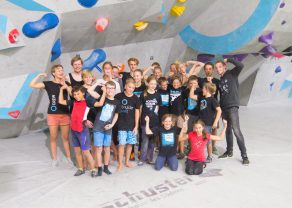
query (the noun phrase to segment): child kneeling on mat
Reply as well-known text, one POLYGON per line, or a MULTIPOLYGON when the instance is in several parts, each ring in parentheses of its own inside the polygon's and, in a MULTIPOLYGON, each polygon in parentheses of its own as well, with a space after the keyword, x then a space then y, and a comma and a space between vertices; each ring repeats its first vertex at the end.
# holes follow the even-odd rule
MULTIPOLYGON (((176 135, 178 135, 179 129, 175 126, 175 122, 173 120, 173 116, 170 114, 166 114, 161 118, 163 127, 159 127, 157 135, 159 135, 159 142, 160 144, 159 151, 155 164, 155 169, 157 170, 161 170, 165 163, 166 162, 171 170, 175 172, 178 168, 178 161, 176 156, 177 144, 177 140, 176 135)), ((146 125, 146 134, 148 135, 152 135, 153 133, 151 129, 149 127, 149 122, 150 118, 147 116, 145 117, 146 125)))
POLYGON ((228 121, 224 120, 223 121, 224 126, 222 131, 219 136, 211 135, 208 133, 206 133, 204 129, 205 125, 203 121, 199 119, 194 123, 193 127, 193 131, 188 134, 187 133, 188 116, 185 116, 185 120, 181 131, 179 137, 179 141, 183 141, 189 139, 191 150, 187 158, 185 172, 190 175, 199 175, 203 172, 203 168, 205 163, 206 158, 204 152, 206 145, 207 144, 209 140, 222 140, 226 130, 227 126, 227 122, 228 121))

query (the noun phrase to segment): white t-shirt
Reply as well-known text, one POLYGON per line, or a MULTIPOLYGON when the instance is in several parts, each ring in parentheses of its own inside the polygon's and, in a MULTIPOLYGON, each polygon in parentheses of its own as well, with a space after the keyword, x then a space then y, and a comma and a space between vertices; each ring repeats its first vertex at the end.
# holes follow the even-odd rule
MULTIPOLYGON (((117 81, 113 80, 112 80, 116 85, 115 95, 116 94, 117 94, 121 92, 121 88, 119 83, 117 81)), ((96 81, 96 85, 103 86, 104 86, 107 81, 103 79, 97 79, 96 81)))

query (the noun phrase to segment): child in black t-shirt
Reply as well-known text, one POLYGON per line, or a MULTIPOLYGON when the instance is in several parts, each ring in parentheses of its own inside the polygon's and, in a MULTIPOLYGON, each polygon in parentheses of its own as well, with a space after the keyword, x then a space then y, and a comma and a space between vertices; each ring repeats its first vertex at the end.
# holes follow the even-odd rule
POLYGON ((140 161, 138 163, 139 166, 143 165, 146 160, 148 163, 152 163, 153 157, 154 146, 155 138, 155 133, 152 135, 147 135, 145 131, 146 121, 145 123, 145 118, 147 115, 150 119, 150 123, 149 125, 153 132, 155 132, 155 130, 159 125, 159 116, 158 118, 159 105, 161 104, 161 100, 160 96, 155 90, 157 86, 157 82, 155 78, 156 77, 150 76, 147 80, 148 85, 146 90, 142 93, 140 98, 141 102, 141 118, 142 140, 142 144, 141 149, 142 149, 140 161))
MULTIPOLYGON (((174 126, 173 116, 170 114, 165 114, 162 118, 162 126, 164 127, 160 127, 158 132, 160 145, 159 151, 155 164, 155 169, 157 170, 161 170, 165 163, 166 162, 172 171, 176 171, 178 168, 178 161, 176 156, 177 144, 177 136, 179 133, 178 127, 174 126)), ((153 133, 149 127, 149 118, 147 115, 145 119, 146 121, 146 133, 149 134, 153 134, 153 133)))
POLYGON ((124 86, 125 91, 116 95, 115 98, 117 98, 120 102, 121 109, 120 110, 119 117, 117 123, 118 135, 119 145, 119 149, 118 166, 117 171, 121 170, 123 166, 123 160, 125 149, 126 144, 126 149, 125 166, 131 169, 132 165, 129 162, 130 156, 132 149, 132 145, 135 145, 137 141, 136 137, 137 137, 139 123, 140 109, 140 101, 137 96, 133 94, 135 87, 135 83, 133 79, 130 78, 126 80, 125 88, 124 86))
MULTIPOLYGON (((211 134, 212 133, 212 129, 216 129, 222 112, 218 102, 217 101, 213 96, 216 91, 216 85, 212 83, 205 83, 202 90, 204 98, 201 99, 200 104, 200 109, 199 116, 201 120, 205 123, 205 130, 206 132, 211 134)), ((212 160, 212 143, 210 140, 207 145, 208 155, 206 161, 209 164, 212 160)))
POLYGON ((162 120, 161 120, 164 115, 169 113, 169 97, 168 82, 167 78, 163 77, 160 77, 158 81, 160 87, 159 88, 157 91, 159 94, 161 98, 161 105, 159 107, 159 116, 160 124, 162 120))

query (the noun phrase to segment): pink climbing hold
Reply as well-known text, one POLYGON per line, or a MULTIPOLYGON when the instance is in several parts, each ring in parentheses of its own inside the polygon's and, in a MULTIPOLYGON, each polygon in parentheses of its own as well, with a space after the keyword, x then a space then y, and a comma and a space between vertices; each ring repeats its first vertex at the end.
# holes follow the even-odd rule
POLYGON ((102 18, 98 18, 96 21, 96 23, 95 27, 98 32, 103 32, 105 30, 109 23, 109 18, 107 17, 100 17, 102 18))
POLYGON ((8 115, 15 119, 17 119, 19 117, 20 113, 20 111, 18 110, 14 110, 16 111, 12 111, 8 112, 8 115))
POLYGON ((12 43, 12 44, 17 42, 18 40, 19 35, 20 35, 19 31, 15 28, 13 29, 9 32, 8 38, 10 43, 12 43))

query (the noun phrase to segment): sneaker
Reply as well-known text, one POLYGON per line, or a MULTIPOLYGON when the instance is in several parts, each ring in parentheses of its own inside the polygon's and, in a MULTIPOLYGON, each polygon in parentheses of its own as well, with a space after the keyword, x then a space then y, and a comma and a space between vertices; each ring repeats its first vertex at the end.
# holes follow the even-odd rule
POLYGON ((96 169, 93 169, 91 172, 91 177, 93 178, 98 176, 98 173, 96 169))
POLYGON ((154 152, 158 153, 159 151, 159 147, 155 147, 154 150, 154 152))
POLYGON ((58 165, 58 160, 52 160, 51 165, 53 168, 57 167, 58 165))
POLYGON ((211 163, 212 161, 212 157, 211 156, 207 156, 206 161, 206 163, 211 163))
POLYGON ((78 169, 74 175, 75 176, 79 176, 85 173, 85 170, 81 169, 78 169))
POLYGON ((249 165, 250 161, 249 161, 248 157, 243 157, 243 159, 242 164, 246 166, 249 165))
POLYGON ((111 175, 112 174, 108 168, 107 167, 103 169, 103 172, 107 174, 107 175, 111 175))
POLYGON ((154 165, 156 163, 152 161, 150 161, 148 159, 147 164, 154 165))
POLYGON ((228 152, 226 151, 225 153, 218 157, 218 158, 222 158, 231 157, 233 156, 233 152, 228 152))
POLYGON ((216 146, 214 145, 212 148, 212 153, 215 155, 219 155, 219 152, 216 146))
POLYGON ((97 177, 98 176, 102 176, 102 167, 98 167, 97 177))
POLYGON ((177 159, 180 160, 184 159, 185 155, 184 153, 180 153, 178 154, 177 155, 177 159))
POLYGON ((72 162, 71 158, 65 158, 64 162, 71 168, 74 167, 74 163, 72 162))
POLYGON ((143 161, 139 161, 137 165, 139 166, 143 166, 144 164, 144 162, 143 161))
POLYGON ((130 161, 135 161, 135 155, 133 151, 130 156, 130 161))

